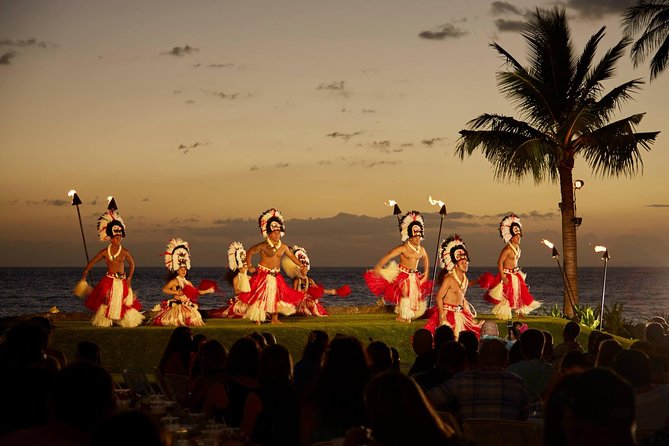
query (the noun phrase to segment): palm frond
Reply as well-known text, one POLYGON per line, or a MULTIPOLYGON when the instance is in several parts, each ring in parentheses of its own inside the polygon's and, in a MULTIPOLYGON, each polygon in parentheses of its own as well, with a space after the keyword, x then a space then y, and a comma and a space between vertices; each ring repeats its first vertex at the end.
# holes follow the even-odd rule
POLYGON ((651 71, 650 76, 651 81, 655 79, 658 75, 664 71, 667 65, 667 62, 669 58, 669 39, 667 33, 669 33, 669 28, 665 28, 665 35, 663 43, 659 46, 655 54, 651 60, 650 67, 651 71))
POLYGON ((631 42, 627 39, 622 39, 613 48, 609 49, 597 65, 588 73, 584 86, 582 99, 588 98, 591 99, 596 99, 602 91, 602 82, 611 78, 615 72, 615 65, 624 54, 624 50, 631 42))
POLYGON ((602 27, 599 31, 590 38, 586 44, 580 56, 577 61, 575 70, 572 79, 572 84, 568 96, 569 98, 582 97, 578 92, 587 90, 586 86, 584 85, 586 76, 589 70, 598 46, 604 35, 605 27, 602 27))
POLYGON ((598 101, 593 106, 596 111, 600 121, 592 123, 598 127, 604 124, 610 120, 615 111, 620 110, 623 103, 632 99, 632 93, 640 92, 641 86, 645 83, 640 79, 635 79, 624 83, 614 88, 606 94, 598 101))
POLYGON ((577 152, 585 159, 596 175, 614 177, 622 175, 631 177, 643 169, 643 163, 640 151, 640 147, 648 151, 660 132, 651 132, 635 133, 634 129, 641 121, 644 114, 637 114, 626 118, 613 122, 577 139, 574 144, 577 148, 577 152))
POLYGON ((652 21, 653 17, 664 10, 669 6, 669 1, 665 0, 658 0, 649 2, 641 1, 625 10, 622 20, 623 30, 624 36, 628 37, 632 37, 639 31, 652 21))

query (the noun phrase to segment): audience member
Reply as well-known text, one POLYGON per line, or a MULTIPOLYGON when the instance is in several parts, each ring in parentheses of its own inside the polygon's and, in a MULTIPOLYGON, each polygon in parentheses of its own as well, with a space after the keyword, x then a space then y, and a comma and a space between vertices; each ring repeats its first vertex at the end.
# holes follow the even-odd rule
POLYGON ((466 349, 467 355, 468 367, 473 368, 476 366, 477 358, 477 354, 479 346, 478 338, 475 332, 471 331, 464 330, 459 333, 458 340, 466 349))
POLYGON ((365 355, 368 367, 372 376, 387 371, 389 371, 392 365, 392 355, 390 347, 382 341, 371 341, 365 350, 365 355))
POLYGON ((255 445, 298 445, 298 402, 293 383, 293 363, 289 352, 283 345, 273 344, 268 346, 260 353, 259 374, 260 387, 249 393, 244 408, 241 430, 255 445))
POLYGON ((447 342, 455 341, 455 334, 452 328, 448 325, 441 325, 435 329, 434 338, 434 348, 437 352, 441 346, 447 342))
POLYGON ((158 370, 162 375, 169 374, 173 374, 186 376, 190 376, 190 370, 191 352, 193 351, 192 334, 190 327, 186 326, 180 326, 173 329, 169 339, 159 363, 158 370))
POLYGON ((411 340, 413 350, 416 356, 416 358, 408 373, 410 377, 418 373, 426 372, 434 368, 436 360, 436 351, 433 347, 433 335, 431 331, 424 328, 419 328, 414 333, 411 340))
POLYGON ((588 338, 588 350, 586 356, 591 366, 594 367, 596 360, 600 343, 605 340, 614 338, 610 334, 602 332, 598 330, 592 330, 588 338))
POLYGON ((390 369, 393 371, 400 372, 401 370, 401 360, 400 356, 399 351, 398 349, 392 346, 390 348, 391 352, 391 356, 392 362, 390 369))
POLYGON ((161 428, 151 416, 138 410, 125 410, 116 413, 102 420, 92 431, 90 446, 163 446, 161 435, 161 428))
POLYGON ((551 333, 545 330, 541 331, 544 335, 545 341, 542 359, 547 362, 553 364, 554 347, 553 342, 553 338, 551 333))
POLYGON ((529 407, 528 394, 520 377, 506 370, 508 355, 505 344, 501 341, 494 339, 487 339, 482 341, 479 349, 478 368, 468 369, 454 376, 443 384, 433 387, 427 394, 427 398, 436 410, 454 412, 463 420, 471 418, 497 418, 523 420, 528 417, 529 407))
POLYGON ((437 359, 436 366, 431 370, 413 375, 412 377, 421 387, 425 393, 434 387, 443 383, 465 369, 468 365, 466 348, 461 343, 454 341, 450 341, 441 346, 437 354, 437 359))
POLYGON ((101 355, 99 346, 96 343, 88 341, 82 341, 77 344, 75 355, 75 361, 88 361, 98 365, 102 365, 101 355))
POLYGON ((549 446, 589 446, 595 444, 611 446, 634 446, 633 429, 635 421, 634 392, 630 384, 613 371, 606 368, 593 368, 581 373, 565 374, 548 393, 544 429, 544 445, 549 446))
POLYGON ((441 446, 455 445, 460 444, 453 428, 443 423, 427 401, 422 391, 409 377, 397 372, 386 372, 378 375, 371 380, 365 391, 365 400, 371 433, 372 444, 380 446, 401 446, 415 444, 441 446))
POLYGON ((53 334, 55 330, 52 320, 43 316, 33 316, 28 320, 36 323, 43 328, 47 335, 47 344, 45 350, 49 362, 52 362, 54 367, 59 370, 67 364, 67 358, 63 352, 52 347, 53 334))
POLYGON ((225 378, 225 368, 228 356, 228 351, 218 340, 208 340, 200 348, 194 362, 201 373, 193 380, 193 387, 188 405, 191 410, 195 412, 204 412, 204 406, 210 391, 214 385, 224 386, 225 378))
POLYGON ((306 345, 303 350, 302 357, 294 366, 294 382, 299 401, 301 406, 305 403, 308 397, 312 392, 319 374, 322 368, 323 361, 329 342, 329 336, 325 331, 319 330, 314 330, 309 333, 306 345))
POLYGON ((583 352, 582 346, 578 343, 577 339, 580 333, 580 325, 573 321, 568 321, 563 328, 562 334, 563 342, 555 346, 553 350, 553 358, 554 364, 560 364, 562 358, 570 351, 574 350, 583 352))
POLYGON ((366 424, 366 414, 363 397, 365 387, 370 378, 370 372, 367 366, 363 346, 357 338, 338 335, 330 343, 324 362, 322 371, 317 381, 311 401, 304 406, 301 412, 300 435, 302 446, 309 446, 316 442, 345 437, 347 430, 352 428, 366 424))
POLYGON ((608 367, 610 368, 613 364, 614 357, 623 349, 619 342, 614 339, 606 339, 600 343, 597 355, 595 362, 595 367, 608 367))
POLYGON ((499 328, 496 322, 492 320, 485 320, 481 327, 481 335, 480 340, 489 339, 495 339, 504 340, 500 337, 499 328))
POLYGON ((561 361, 559 371, 562 375, 574 372, 581 372, 591 367, 589 363, 584 352, 576 350, 570 350, 563 356, 561 361))
POLYGON ((522 378, 524 385, 531 400, 541 399, 547 386, 553 378, 555 374, 555 368, 541 359, 543 354, 543 350, 545 338, 542 332, 536 329, 528 329, 521 334, 519 341, 520 349, 523 359, 517 363, 509 365, 507 370, 514 373, 522 378))

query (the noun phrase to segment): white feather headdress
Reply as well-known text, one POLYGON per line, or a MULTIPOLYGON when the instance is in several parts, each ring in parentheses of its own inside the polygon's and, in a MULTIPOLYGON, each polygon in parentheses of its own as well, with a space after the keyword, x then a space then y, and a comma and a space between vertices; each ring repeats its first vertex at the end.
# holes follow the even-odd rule
POLYGON ((169 241, 163 254, 164 256, 165 266, 172 272, 178 270, 181 266, 185 266, 187 270, 190 270, 191 266, 189 243, 179 238, 174 238, 169 241))
POLYGON ((261 232, 263 238, 266 238, 272 230, 271 227, 274 224, 281 232, 281 236, 284 236, 285 229, 284 222, 284 218, 278 210, 271 208, 259 216, 258 222, 261 232))
POLYGON ((468 252, 464 243, 459 235, 455 234, 450 236, 441 243, 440 248, 440 266, 450 272, 454 268, 458 261, 464 258, 469 260, 468 252))
POLYGON ((520 219, 517 215, 512 213, 504 217, 500 223, 499 232, 501 237, 505 243, 509 243, 512 237, 518 234, 522 235, 522 225, 520 219))
POLYGON ((418 226, 420 229, 421 239, 425 238, 424 237, 424 220, 420 212, 414 210, 408 212, 403 216, 401 218, 399 222, 399 228, 401 235, 401 239, 404 243, 412 236, 414 231, 415 231, 414 227, 418 226))
MULTIPOLYGON (((299 266, 294 263, 291 259, 286 256, 282 257, 282 266, 286 274, 291 278, 302 277, 299 266)), ((293 245, 290 249, 300 262, 309 272, 310 268, 310 260, 306 251, 304 248, 297 245, 293 245)))
POLYGON ((243 267, 246 261, 246 252, 244 248, 242 243, 235 241, 229 246, 228 253, 228 266, 230 270, 235 271, 243 267))
POLYGON ((116 210, 112 209, 108 209, 98 217, 97 228, 100 241, 106 241, 111 239, 115 235, 120 235, 125 238, 125 226, 122 219, 116 210))

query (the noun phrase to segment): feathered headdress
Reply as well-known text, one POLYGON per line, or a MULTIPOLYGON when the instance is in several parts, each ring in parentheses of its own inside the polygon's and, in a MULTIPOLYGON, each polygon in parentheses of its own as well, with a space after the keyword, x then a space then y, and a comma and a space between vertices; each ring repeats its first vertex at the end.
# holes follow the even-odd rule
POLYGON ((424 220, 420 212, 414 210, 408 212, 403 216, 401 218, 399 222, 399 228, 401 235, 401 239, 403 242, 407 241, 410 237, 418 235, 423 239, 424 235, 424 220))
POLYGON ((469 260, 468 252, 464 243, 459 235, 455 234, 450 236, 441 243, 440 248, 440 266, 450 272, 454 268, 458 261, 464 258, 465 259, 469 260))
POLYGON ((242 243, 234 241, 229 247, 228 252, 228 265, 230 270, 234 271, 239 269, 243 267, 246 261, 246 252, 242 244, 242 243))
POLYGON ((500 223, 499 233, 501 238, 503 239, 505 243, 509 243, 512 237, 518 234, 522 235, 522 225, 520 219, 517 215, 512 213, 504 217, 500 223))
POLYGON ((279 211, 273 208, 271 208, 259 216, 258 222, 261 232, 263 238, 266 238, 272 231, 277 230, 281 230, 281 236, 284 236, 285 227, 283 217, 279 211))
MULTIPOLYGON (((282 266, 287 275, 291 278, 302 277, 299 266, 294 263, 291 259, 286 256, 282 257, 282 266)), ((310 266, 310 261, 307 253, 305 249, 297 245, 293 245, 290 249, 300 262, 309 272, 310 266)))
POLYGON ((109 209, 99 216, 97 226, 98 235, 101 241, 106 241, 117 235, 126 236, 124 223, 122 219, 115 209, 109 209))
POLYGON ((190 251, 188 243, 180 238, 174 238, 169 241, 163 254, 164 256, 165 266, 172 272, 177 270, 184 265, 188 271, 191 267, 190 251))

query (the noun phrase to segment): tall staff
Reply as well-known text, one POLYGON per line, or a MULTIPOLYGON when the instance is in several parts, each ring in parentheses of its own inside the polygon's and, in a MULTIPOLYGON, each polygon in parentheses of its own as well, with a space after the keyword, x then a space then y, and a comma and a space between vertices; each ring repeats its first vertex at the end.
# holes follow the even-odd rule
POLYGON ((398 203, 391 199, 386 202, 383 203, 387 206, 392 206, 393 208, 393 215, 395 215, 398 221, 398 225, 400 222, 400 215, 403 213, 398 205, 398 203))
POLYGON ((440 223, 438 235, 437 240, 437 244, 435 252, 435 257, 433 265, 432 281, 433 285, 431 289, 429 298, 428 303, 428 308, 430 308, 434 289, 435 285, 434 283, 436 275, 436 271, 438 262, 438 256, 444 217, 447 215, 447 210, 444 202, 440 200, 434 200, 430 195, 428 199, 430 204, 440 206, 439 214, 440 216, 440 223))
POLYGON ((553 243, 545 239, 542 239, 541 242, 542 243, 552 250, 551 256, 556 259, 557 265, 562 278, 565 289, 568 298, 572 307, 572 311, 575 311, 575 305, 572 296, 572 292, 571 287, 567 281, 559 260, 559 253, 557 249, 553 243))
MULTIPOLYGON (((79 206, 82 202, 75 189, 68 192, 68 196, 71 197, 71 205, 76 207, 80 229, 84 248, 86 260, 86 264, 90 263, 89 262, 89 254, 88 254, 86 241, 81 218, 79 206)), ((89 270, 88 276, 91 283, 93 283, 92 275, 89 270)))
POLYGON ((602 294, 600 312, 600 329, 603 330, 604 321, 603 317, 605 301, 606 280, 607 274, 607 270, 608 262, 611 258, 609 254, 608 249, 603 246, 599 245, 594 247, 594 252, 603 252, 601 259, 604 261, 604 274, 603 279, 602 294))

